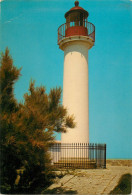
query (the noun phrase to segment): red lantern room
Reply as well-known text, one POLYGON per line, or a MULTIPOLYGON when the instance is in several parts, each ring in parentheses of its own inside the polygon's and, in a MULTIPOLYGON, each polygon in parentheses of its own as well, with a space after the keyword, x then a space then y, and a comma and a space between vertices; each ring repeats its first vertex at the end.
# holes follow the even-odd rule
POLYGON ((66 21, 66 23, 61 25, 58 29, 58 44, 63 39, 67 37, 76 36, 87 36, 87 37, 92 39, 93 43, 95 40, 95 27, 92 23, 88 22, 88 19, 89 13, 81 7, 79 5, 79 1, 76 0, 75 2, 75 6, 68 11, 65 15, 66 21))

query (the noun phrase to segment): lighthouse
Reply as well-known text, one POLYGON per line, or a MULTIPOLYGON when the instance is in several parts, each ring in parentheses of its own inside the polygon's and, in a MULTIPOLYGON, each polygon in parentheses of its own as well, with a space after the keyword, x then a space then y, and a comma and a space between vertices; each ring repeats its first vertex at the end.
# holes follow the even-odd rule
POLYGON ((64 53, 64 64, 63 87, 63 105, 68 111, 69 115, 74 115, 76 126, 74 129, 68 129, 66 133, 62 133, 61 138, 61 143, 89 143, 89 102, 88 79, 88 53, 89 49, 91 49, 94 44, 95 40, 95 27, 92 23, 88 22, 88 18, 89 14, 86 10, 79 6, 79 2, 75 0, 75 6, 65 13, 66 23, 61 25, 58 29, 58 43, 59 47, 64 53))

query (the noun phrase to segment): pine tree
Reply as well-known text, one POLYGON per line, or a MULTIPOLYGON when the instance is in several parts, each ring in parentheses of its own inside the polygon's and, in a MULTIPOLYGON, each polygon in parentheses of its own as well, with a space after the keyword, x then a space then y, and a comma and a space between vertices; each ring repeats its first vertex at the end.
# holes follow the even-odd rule
POLYGON ((16 113, 18 109, 18 105, 17 102, 14 97, 14 85, 20 75, 20 70, 13 66, 13 61, 10 55, 9 56, 9 52, 8 47, 5 52, 5 54, 2 53, 1 63, 0 70, 0 122, 1 126, 0 131, 0 143, 1 149, 0 147, 1 157, 1 162, 0 160, 1 168, 1 189, 3 189, 3 191, 10 190, 8 191, 13 191, 14 187, 14 181, 16 177, 16 169, 19 168, 20 161, 15 152, 15 147, 13 134, 15 134, 14 124, 12 122, 12 116, 16 113))
POLYGON ((9 55, 8 49, 6 49, 5 54, 2 54, 2 57, 0 71, 1 80, 0 78, 1 92, 0 96, 1 104, 1 138, 2 138, 0 142, 1 146, 1 153, 2 157, 1 164, 1 168, 2 172, 1 177, 1 185, 2 193, 37 193, 38 187, 45 187, 51 179, 48 178, 52 175, 50 164, 50 157, 48 151, 49 146, 55 141, 54 132, 66 132, 67 127, 73 128, 75 125, 73 121, 73 116, 69 116, 66 109, 62 106, 60 101, 61 97, 61 89, 59 88, 52 89, 47 95, 45 87, 35 87, 35 82, 31 82, 29 88, 29 92, 24 95, 24 103, 20 104, 15 100, 13 90, 14 84, 20 76, 20 70, 13 66, 13 61, 9 55), (20 178, 16 173, 22 173, 20 178))

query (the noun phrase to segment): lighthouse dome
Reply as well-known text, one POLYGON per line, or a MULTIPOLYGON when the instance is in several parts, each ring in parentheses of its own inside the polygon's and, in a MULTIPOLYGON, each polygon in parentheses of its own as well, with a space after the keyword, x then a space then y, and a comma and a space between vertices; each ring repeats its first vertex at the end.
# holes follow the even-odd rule
POLYGON ((69 11, 65 13, 65 18, 66 18, 71 14, 75 12, 79 12, 83 14, 86 19, 89 15, 89 14, 86 10, 79 6, 79 1, 75 1, 75 6, 69 10, 69 11))

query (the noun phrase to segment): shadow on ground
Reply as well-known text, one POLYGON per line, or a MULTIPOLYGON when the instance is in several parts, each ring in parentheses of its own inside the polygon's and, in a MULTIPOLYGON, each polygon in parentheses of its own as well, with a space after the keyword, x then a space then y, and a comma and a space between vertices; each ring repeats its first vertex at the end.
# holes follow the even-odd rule
POLYGON ((56 188, 50 190, 50 189, 44 191, 43 194, 77 194, 77 191, 71 190, 67 190, 64 188, 60 187, 56 187, 56 188))
POLYGON ((132 179, 132 175, 128 173, 129 174, 124 174, 120 179, 119 183, 118 184, 110 193, 111 194, 131 194, 132 187, 131 184, 132 179))

